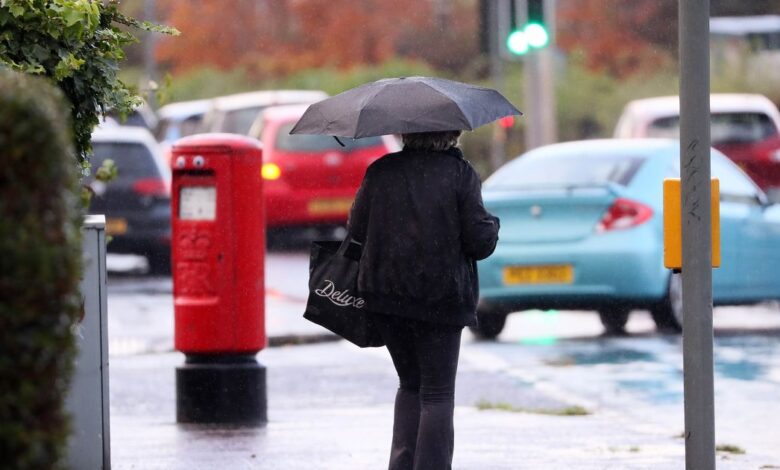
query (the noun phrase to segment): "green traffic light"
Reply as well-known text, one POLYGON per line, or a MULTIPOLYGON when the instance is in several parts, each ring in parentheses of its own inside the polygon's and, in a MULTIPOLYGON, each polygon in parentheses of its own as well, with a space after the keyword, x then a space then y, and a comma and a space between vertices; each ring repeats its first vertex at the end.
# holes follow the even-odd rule
POLYGON ((529 50, 529 42, 525 32, 520 30, 514 30, 507 38, 507 49, 513 54, 517 55, 521 55, 526 54, 529 50))
POLYGON ((523 30, 527 46, 525 47, 541 48, 547 45, 549 41, 549 34, 543 25, 536 23, 528 23, 523 30))

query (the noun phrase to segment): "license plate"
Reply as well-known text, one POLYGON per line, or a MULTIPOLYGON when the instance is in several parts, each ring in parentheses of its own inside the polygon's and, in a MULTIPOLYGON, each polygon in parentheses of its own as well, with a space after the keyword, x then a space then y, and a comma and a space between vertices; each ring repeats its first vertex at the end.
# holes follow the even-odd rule
POLYGON ((322 199, 312 200, 308 205, 308 209, 309 213, 314 215, 333 214, 347 214, 351 208, 353 200, 350 198, 342 198, 338 199, 322 199))
POLYGON ((127 223, 126 219, 122 218, 107 218, 105 230, 107 235, 124 235, 127 231, 127 223))
POLYGON ((536 266, 506 266, 503 271, 503 279, 505 284, 569 284, 573 282, 573 267, 570 265, 538 265, 536 266))

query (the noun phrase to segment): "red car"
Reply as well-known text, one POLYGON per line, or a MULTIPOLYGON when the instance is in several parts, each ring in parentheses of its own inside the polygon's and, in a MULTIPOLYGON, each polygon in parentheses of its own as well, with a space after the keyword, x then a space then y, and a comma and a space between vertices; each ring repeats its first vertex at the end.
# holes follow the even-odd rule
POLYGON ((743 169, 767 194, 774 201, 780 201, 780 135, 776 134, 756 142, 715 144, 714 146, 723 152, 743 169))
POLYGON ((343 147, 331 136, 301 135, 289 135, 290 131, 306 109, 308 105, 289 105, 265 109, 251 128, 249 135, 259 139, 263 144, 263 171, 266 207, 266 223, 269 228, 288 228, 308 226, 343 226, 346 222, 351 205, 368 166, 384 154, 400 150, 397 141, 393 136, 372 137, 357 139, 340 138, 343 147))

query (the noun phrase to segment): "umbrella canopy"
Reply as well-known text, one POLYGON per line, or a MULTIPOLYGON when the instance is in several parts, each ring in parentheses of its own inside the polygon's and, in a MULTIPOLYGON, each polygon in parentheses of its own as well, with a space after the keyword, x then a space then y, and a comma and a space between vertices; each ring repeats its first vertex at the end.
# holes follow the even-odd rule
POLYGON ((360 86, 309 106, 290 134, 314 134, 356 138, 392 134, 460 130, 470 130, 509 115, 523 115, 510 102, 497 91, 464 83, 431 77, 407 77, 383 79, 360 86))

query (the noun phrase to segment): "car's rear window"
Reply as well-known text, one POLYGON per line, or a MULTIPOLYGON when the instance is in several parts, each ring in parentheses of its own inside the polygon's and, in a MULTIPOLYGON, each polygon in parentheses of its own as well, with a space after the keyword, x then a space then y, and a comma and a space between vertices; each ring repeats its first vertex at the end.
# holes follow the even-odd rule
POLYGON ((562 188, 596 186, 612 183, 627 186, 631 181, 645 159, 644 157, 616 156, 587 156, 579 154, 563 155, 532 155, 521 157, 503 167, 487 179, 483 187, 493 189, 505 189, 562 188))
POLYGON ((220 132, 234 133, 243 135, 247 135, 255 120, 258 116, 267 106, 257 106, 255 107, 244 108, 226 111, 224 116, 224 120, 221 126, 220 132))
POLYGON ((343 148, 332 136, 314 135, 299 135, 301 134, 290 135, 289 133, 296 123, 292 122, 281 125, 277 133, 275 141, 275 146, 277 149, 290 151, 307 151, 312 152, 333 150, 344 151, 348 151, 360 148, 372 147, 382 145, 381 137, 369 137, 357 139, 345 138, 338 138, 344 144, 343 148))
MULTIPOLYGON (((713 113, 711 117, 711 140, 714 145, 726 143, 750 143, 764 140, 778 132, 771 120, 765 113, 713 113)), ((679 138, 679 116, 671 116, 657 119, 651 123, 648 129, 648 137, 679 138)))
POLYGON ((94 155, 90 158, 93 174, 96 169, 100 167, 105 159, 113 159, 118 169, 118 180, 125 180, 161 176, 158 168, 149 149, 145 145, 134 143, 106 142, 93 142, 93 149, 94 155))

